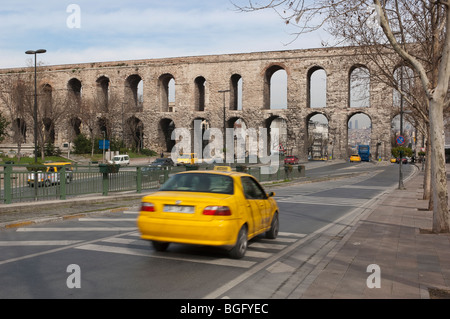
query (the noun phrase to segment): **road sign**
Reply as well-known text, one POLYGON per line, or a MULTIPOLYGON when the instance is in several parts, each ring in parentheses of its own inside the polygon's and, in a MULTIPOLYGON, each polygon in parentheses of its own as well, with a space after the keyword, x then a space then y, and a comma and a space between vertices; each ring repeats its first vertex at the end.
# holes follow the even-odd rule
POLYGON ((400 135, 400 136, 397 137, 396 141, 398 145, 403 145, 405 143, 405 139, 404 137, 400 135))
POLYGON ((110 148, 110 141, 108 140, 99 140, 99 149, 105 149, 105 150, 110 148))

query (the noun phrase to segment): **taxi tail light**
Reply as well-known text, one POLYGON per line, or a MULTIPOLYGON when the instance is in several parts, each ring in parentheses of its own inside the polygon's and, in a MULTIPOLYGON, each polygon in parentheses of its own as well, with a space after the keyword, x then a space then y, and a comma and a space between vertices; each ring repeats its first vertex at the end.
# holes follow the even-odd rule
POLYGON ((142 203, 141 204, 141 211, 152 212, 156 211, 155 210, 155 207, 153 203, 150 203, 144 202, 142 203))
POLYGON ((231 211, 229 207, 225 206, 207 206, 203 211, 203 215, 225 216, 229 216, 231 215, 231 211))

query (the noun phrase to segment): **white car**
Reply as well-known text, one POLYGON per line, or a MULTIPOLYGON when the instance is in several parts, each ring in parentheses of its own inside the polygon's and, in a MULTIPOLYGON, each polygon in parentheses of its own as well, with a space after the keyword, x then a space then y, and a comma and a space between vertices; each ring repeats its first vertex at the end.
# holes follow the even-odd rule
POLYGON ((126 166, 130 164, 130 159, 128 155, 117 155, 113 157, 111 161, 108 161, 112 164, 120 164, 122 166, 126 166))

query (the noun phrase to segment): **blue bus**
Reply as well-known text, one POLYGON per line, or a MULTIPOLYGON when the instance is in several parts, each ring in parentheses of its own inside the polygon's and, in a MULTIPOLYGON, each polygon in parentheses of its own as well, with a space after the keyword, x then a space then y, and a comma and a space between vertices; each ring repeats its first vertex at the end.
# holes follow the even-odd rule
POLYGON ((361 161, 370 161, 370 146, 368 145, 358 145, 358 153, 361 158, 361 161))

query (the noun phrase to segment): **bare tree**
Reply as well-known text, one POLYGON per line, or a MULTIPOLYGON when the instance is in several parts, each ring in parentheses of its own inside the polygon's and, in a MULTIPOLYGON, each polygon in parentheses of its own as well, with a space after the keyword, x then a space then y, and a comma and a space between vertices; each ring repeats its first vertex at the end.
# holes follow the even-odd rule
POLYGON ((427 107, 430 135, 429 139, 431 146, 428 150, 431 167, 431 180, 433 187, 433 232, 450 232, 448 203, 447 180, 445 165, 444 142, 443 131, 444 127, 443 114, 449 103, 448 95, 450 68, 450 40, 446 32, 450 27, 450 4, 448 0, 322 0, 312 1, 298 0, 268 0, 259 4, 249 1, 247 6, 235 6, 242 11, 273 9, 285 23, 295 25, 294 40, 302 34, 321 29, 327 30, 335 38, 336 44, 367 46, 383 65, 383 57, 394 56, 401 62, 411 67, 420 81, 422 91, 426 98, 425 103, 427 107))
POLYGON ((0 99, 7 111, 11 125, 12 136, 11 137, 13 142, 17 144, 17 155, 19 161, 21 157, 22 144, 26 142, 27 124, 25 123, 32 123, 33 119, 26 110, 30 108, 33 103, 32 96, 33 92, 29 82, 23 75, 19 75, 16 77, 12 77, 2 78, 0 82, 1 91, 0 92, 0 99))

